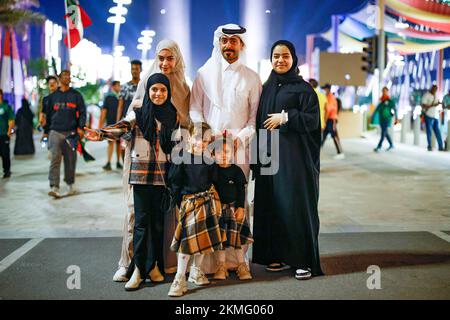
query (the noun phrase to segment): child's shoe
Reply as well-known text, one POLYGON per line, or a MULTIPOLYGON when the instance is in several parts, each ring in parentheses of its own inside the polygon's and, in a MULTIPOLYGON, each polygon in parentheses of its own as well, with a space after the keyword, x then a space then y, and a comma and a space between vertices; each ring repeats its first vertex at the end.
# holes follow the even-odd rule
POLYGON ((187 291, 187 287, 186 278, 184 274, 180 275, 176 274, 173 282, 168 293, 168 296, 175 297, 180 297, 184 295, 187 291))
POLYGON ((252 278, 252 276, 248 267, 246 263, 242 263, 238 265, 238 267, 236 273, 238 276, 240 280, 251 280, 252 278))
POLYGON ((209 280, 208 279, 204 273, 202 272, 200 268, 193 266, 191 266, 190 270, 189 277, 188 281, 193 283, 197 285, 205 285, 210 284, 209 280))
POLYGON ((151 271, 149 275, 152 282, 162 282, 164 281, 164 277, 161 273, 159 269, 157 264, 155 264, 155 266, 151 271))
POLYGON ((214 273, 213 279, 218 280, 225 280, 228 276, 229 275, 226 267, 225 263, 219 263, 218 266, 218 268, 215 274, 214 273))

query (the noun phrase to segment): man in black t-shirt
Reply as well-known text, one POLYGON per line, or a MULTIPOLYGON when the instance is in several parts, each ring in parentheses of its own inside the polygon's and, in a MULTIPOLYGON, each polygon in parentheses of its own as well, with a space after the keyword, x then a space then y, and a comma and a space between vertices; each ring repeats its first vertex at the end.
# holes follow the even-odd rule
POLYGON ((82 95, 76 90, 70 87, 71 79, 69 70, 63 70, 59 76, 60 82, 60 88, 50 95, 46 101, 45 116, 46 123, 44 127, 44 132, 49 132, 48 141, 48 148, 51 154, 51 161, 49 173, 50 190, 48 194, 56 198, 60 197, 59 189, 61 160, 64 159, 64 180, 67 184, 69 189, 67 194, 70 195, 75 193, 74 185, 75 179, 76 161, 77 157, 76 150, 73 150, 66 140, 67 136, 74 136, 79 135, 82 139, 84 135, 83 129, 86 124, 86 107, 82 95))
MULTIPOLYGON (((101 129, 105 124, 106 119, 106 125, 111 125, 116 123, 118 110, 119 97, 121 86, 119 81, 113 81, 111 87, 111 92, 106 95, 103 106, 100 119, 99 126, 101 129)), ((108 141, 108 147, 107 152, 108 160, 106 164, 103 168, 104 170, 108 171, 112 170, 111 165, 111 161, 114 149, 114 145, 116 149, 117 163, 116 165, 117 169, 122 169, 122 166, 120 162, 121 154, 120 141, 108 141)))

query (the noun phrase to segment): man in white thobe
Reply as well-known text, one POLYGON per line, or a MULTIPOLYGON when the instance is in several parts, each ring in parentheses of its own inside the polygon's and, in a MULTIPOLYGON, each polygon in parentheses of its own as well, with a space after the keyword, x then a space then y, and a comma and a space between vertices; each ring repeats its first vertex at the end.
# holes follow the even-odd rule
MULTIPOLYGON (((255 133, 256 116, 262 89, 261 81, 259 75, 245 65, 246 38, 245 29, 235 24, 229 24, 218 27, 214 34, 214 47, 211 58, 199 69, 197 77, 193 84, 190 103, 190 116, 193 122, 207 122, 212 129, 214 135, 221 136, 225 131, 233 136, 237 149, 236 153, 237 165, 243 170, 248 182, 249 172, 249 144, 255 133)), ((202 266, 203 271, 207 273, 213 273, 217 272, 218 264, 214 255, 207 255, 202 266)), ((235 269, 238 265, 237 257, 233 249, 226 249, 226 268, 235 269)), ((248 208, 248 202, 246 202, 246 215, 249 219, 248 208)), ((243 246, 243 251, 247 252, 247 246, 243 246)))

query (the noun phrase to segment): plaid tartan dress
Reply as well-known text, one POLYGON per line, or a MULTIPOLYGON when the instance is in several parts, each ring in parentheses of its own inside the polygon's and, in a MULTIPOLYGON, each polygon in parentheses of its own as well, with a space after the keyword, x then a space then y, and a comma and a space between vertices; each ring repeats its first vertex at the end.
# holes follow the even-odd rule
POLYGON ((248 221, 245 215, 245 213, 242 220, 237 220, 235 214, 235 203, 229 204, 222 204, 222 214, 219 219, 219 224, 222 230, 226 235, 226 241, 223 242, 223 249, 230 247, 237 249, 242 249, 242 245, 253 243, 253 238, 248 221))
POLYGON ((192 255, 210 253, 223 248, 222 244, 226 239, 226 235, 223 229, 219 227, 219 219, 222 213, 220 199, 213 185, 210 190, 190 195, 184 195, 179 212, 178 222, 171 246, 171 250, 180 253, 192 255))

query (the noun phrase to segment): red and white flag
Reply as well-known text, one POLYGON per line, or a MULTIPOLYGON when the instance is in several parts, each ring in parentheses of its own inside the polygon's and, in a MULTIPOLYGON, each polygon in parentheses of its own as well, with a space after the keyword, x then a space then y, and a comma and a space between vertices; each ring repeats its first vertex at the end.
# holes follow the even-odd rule
POLYGON ((12 56, 13 72, 14 94, 16 96, 23 96, 24 92, 23 72, 19 55, 18 47, 16 37, 14 30, 11 30, 12 48, 12 56))
POLYGON ((2 92, 6 94, 8 93, 12 93, 12 85, 11 62, 11 35, 9 30, 6 30, 5 35, 4 48, 4 52, 2 60, 1 74, 0 79, 0 88, 4 91, 2 92))
POLYGON ((83 29, 91 25, 92 25, 92 21, 87 14, 80 5, 78 0, 64 0, 65 2, 66 13, 65 17, 67 20, 68 30, 68 34, 65 36, 64 41, 66 47, 71 48, 75 47, 83 38, 83 29), (70 40, 70 46, 68 45, 70 40))

